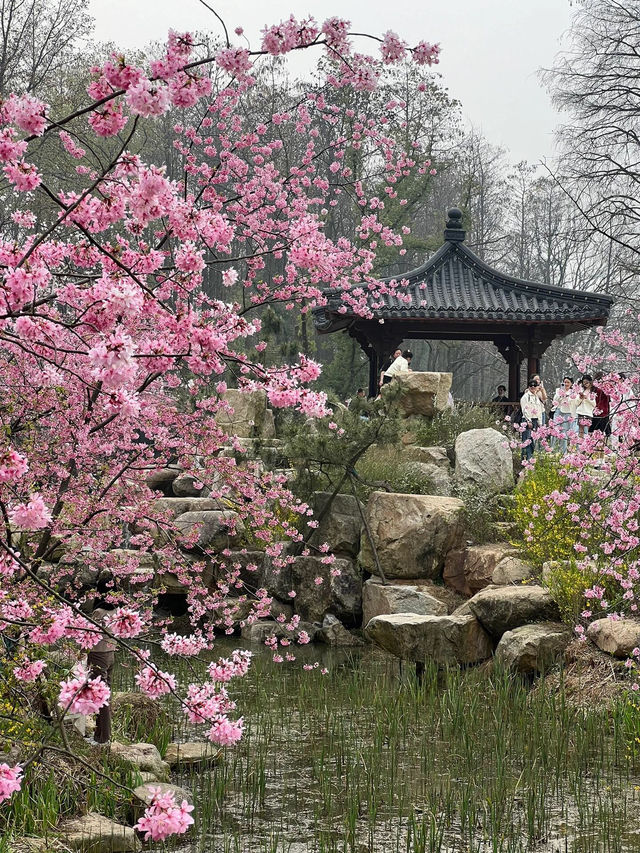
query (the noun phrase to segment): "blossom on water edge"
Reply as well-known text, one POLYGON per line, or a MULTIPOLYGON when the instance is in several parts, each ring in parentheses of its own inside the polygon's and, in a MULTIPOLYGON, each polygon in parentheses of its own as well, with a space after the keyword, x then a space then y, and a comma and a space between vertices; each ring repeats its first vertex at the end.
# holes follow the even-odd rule
POLYGON ((144 834, 145 841, 161 841, 174 834, 184 834, 194 822, 190 813, 194 807, 183 800, 179 806, 176 801, 174 793, 170 791, 163 793, 160 788, 150 789, 153 798, 152 801, 134 827, 138 831, 144 834))

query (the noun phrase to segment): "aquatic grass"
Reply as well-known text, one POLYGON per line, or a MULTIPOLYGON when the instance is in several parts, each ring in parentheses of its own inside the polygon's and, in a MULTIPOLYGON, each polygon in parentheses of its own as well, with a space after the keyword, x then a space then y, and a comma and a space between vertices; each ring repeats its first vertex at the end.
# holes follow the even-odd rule
POLYGON ((441 672, 428 666, 419 685, 411 669, 370 649, 334 656, 328 676, 273 665, 267 655, 257 656, 249 676, 232 687, 247 724, 245 740, 218 765, 184 778, 197 793, 198 826, 191 842, 182 841, 179 850, 268 850, 274 853, 356 853, 446 851, 453 853, 517 853, 523 851, 579 850, 583 853, 636 850, 639 835, 638 792, 640 768, 638 711, 628 703, 583 710, 567 703, 561 690, 536 689, 509 673, 482 668, 441 672))

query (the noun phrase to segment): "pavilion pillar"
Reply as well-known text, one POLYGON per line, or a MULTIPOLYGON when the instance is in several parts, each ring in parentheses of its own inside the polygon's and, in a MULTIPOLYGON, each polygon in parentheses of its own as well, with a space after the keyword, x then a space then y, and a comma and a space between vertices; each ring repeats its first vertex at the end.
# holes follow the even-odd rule
POLYGON ((508 393, 509 401, 514 402, 519 401, 520 397, 520 367, 522 359, 521 354, 514 341, 509 349, 508 358, 509 380, 509 386, 508 393))
POLYGON ((528 379, 535 375, 539 374, 539 365, 540 361, 539 357, 533 355, 529 355, 527 361, 527 367, 528 379))
POLYGON ((374 347, 369 347, 367 353, 369 360, 369 371, 368 396, 371 400, 378 396, 379 388, 379 383, 380 361, 378 354, 374 347))

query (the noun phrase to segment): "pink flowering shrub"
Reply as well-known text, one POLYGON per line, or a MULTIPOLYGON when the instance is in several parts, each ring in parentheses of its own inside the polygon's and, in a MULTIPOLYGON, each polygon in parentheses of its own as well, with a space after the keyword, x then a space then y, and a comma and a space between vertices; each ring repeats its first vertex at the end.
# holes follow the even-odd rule
MULTIPOLYGON (((242 736, 243 725, 227 692, 230 681, 247 673, 250 658, 240 652, 212 664, 200 683, 183 685, 174 671, 158 669, 146 644, 155 641, 168 656, 190 657, 215 647, 216 630, 233 631, 231 595, 242 585, 231 554, 200 542, 200 530, 183 531, 152 497, 148 475, 175 462, 228 508, 224 520, 228 539, 240 546, 251 533, 277 569, 287 567, 286 540, 298 541, 310 508, 287 488, 285 476, 238 464, 221 450, 230 444, 240 454, 241 442, 225 434, 216 417, 230 406, 222 397, 231 375, 241 391, 263 390, 271 405, 320 419, 328 413, 326 396, 312 388, 321 366, 301 353, 284 367, 264 364, 261 313, 272 304, 305 311, 323 304, 326 289, 337 290, 356 312, 370 318, 367 293, 403 295, 404 281, 377 282, 373 271, 378 247, 401 247, 409 228, 397 232, 383 222, 384 198, 393 196, 400 180, 431 165, 415 147, 407 153, 386 134, 385 124, 404 113, 402 104, 384 107, 384 122, 347 114, 348 108, 327 98, 324 86, 311 87, 264 121, 254 122, 244 100, 255 97, 253 63, 261 56, 316 49, 328 55, 326 86, 372 92, 385 66, 412 58, 420 64, 437 62, 437 49, 421 42, 414 47, 392 31, 379 38, 380 57, 357 53, 349 22, 336 17, 321 22, 293 17, 264 29, 258 49, 228 43, 211 54, 188 33, 171 32, 161 56, 139 66, 118 53, 92 68, 86 98, 65 116, 31 95, 9 95, 0 106, 0 165, 20 208, 11 215, 16 234, 0 235, 0 511, 0 649, 14 684, 14 707, 23 709, 26 696, 36 695, 50 726, 61 728, 60 714, 93 714, 110 702, 109 686, 80 664, 69 671, 45 664, 59 649, 76 661, 106 637, 134 669, 139 690, 155 700, 171 693, 190 721, 203 725, 211 742, 230 747, 242 736), (157 566, 184 585, 193 635, 172 634, 153 614, 162 583, 157 566), (144 162, 143 136, 161 116, 172 129, 172 148, 178 168, 144 162), (356 239, 334 238, 325 226, 332 206, 348 190, 360 212, 356 239), (100 623, 90 613, 96 584, 80 585, 78 566, 105 584, 113 611, 100 623), (375 178, 375 194, 345 166, 354 150, 360 152, 365 171, 375 178), (45 140, 55 141, 56 158, 38 157, 45 140), (36 192, 46 203, 31 211, 36 192)), ((160 840, 189 828, 191 806, 158 794, 137 825, 149 840, 160 840)), ((296 614, 284 624, 288 637, 268 641, 279 660, 294 661, 290 644, 309 642, 296 614)), ((21 768, 1 765, 0 800, 20 789, 21 768)), ((247 584, 245 593, 255 606, 247 621, 270 611, 267 591, 247 584)), ((53 740, 45 737, 33 757, 45 755, 53 740)))
POLYGON ((152 791, 153 799, 151 805, 147 808, 142 816, 135 825, 135 829, 144 834, 144 840, 149 841, 162 841, 171 835, 178 834, 184 834, 194 822, 190 812, 195 808, 184 800, 178 806, 173 792, 169 791, 163 793, 160 788, 152 791))

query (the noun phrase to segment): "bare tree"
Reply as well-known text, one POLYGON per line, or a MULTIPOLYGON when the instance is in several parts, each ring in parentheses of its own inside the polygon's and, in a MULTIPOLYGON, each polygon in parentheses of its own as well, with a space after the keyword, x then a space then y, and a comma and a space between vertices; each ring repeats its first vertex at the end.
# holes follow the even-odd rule
POLYGON ((82 40, 90 36, 93 28, 93 22, 87 11, 89 0, 0 0, 0 97, 4 97, 13 91, 38 92, 46 81, 64 70, 82 40))
POLYGON ((635 257, 634 263, 640 265, 640 191, 640 7, 635 0, 583 0, 576 12, 570 33, 570 47, 558 60, 555 67, 544 74, 544 79, 551 91, 555 102, 569 118, 559 132, 562 154, 557 178, 580 210, 592 231, 598 232, 635 257))

